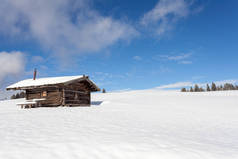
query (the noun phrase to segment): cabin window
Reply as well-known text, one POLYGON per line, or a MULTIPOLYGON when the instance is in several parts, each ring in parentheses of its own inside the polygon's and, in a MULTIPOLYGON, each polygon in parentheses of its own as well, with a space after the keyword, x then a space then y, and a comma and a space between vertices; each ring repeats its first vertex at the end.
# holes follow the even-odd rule
POLYGON ((43 91, 42 93, 42 97, 47 97, 47 91, 43 91))

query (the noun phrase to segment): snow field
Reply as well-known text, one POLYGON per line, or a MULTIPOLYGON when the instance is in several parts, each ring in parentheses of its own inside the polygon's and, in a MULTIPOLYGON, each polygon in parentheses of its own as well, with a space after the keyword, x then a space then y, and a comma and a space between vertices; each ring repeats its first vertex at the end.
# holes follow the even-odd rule
POLYGON ((17 159, 32 159, 53 158, 72 159, 76 158, 99 159, 156 159, 160 158, 167 159, 238 159, 238 92, 234 91, 194 93, 185 93, 170 91, 148 90, 136 91, 114 93, 92 94, 92 107, 70 107, 21 109, 14 104, 23 100, 0 101, 0 158, 6 159, 10 158, 17 159))

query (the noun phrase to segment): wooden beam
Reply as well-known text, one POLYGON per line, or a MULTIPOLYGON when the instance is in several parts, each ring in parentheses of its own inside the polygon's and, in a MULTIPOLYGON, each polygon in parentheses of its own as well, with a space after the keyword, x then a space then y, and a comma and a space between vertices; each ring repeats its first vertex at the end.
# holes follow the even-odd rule
POLYGON ((65 90, 65 92, 70 92, 83 94, 88 94, 85 92, 81 91, 69 90, 65 90))
POLYGON ((65 88, 63 88, 62 92, 63 90, 63 100, 62 105, 65 106, 65 88))

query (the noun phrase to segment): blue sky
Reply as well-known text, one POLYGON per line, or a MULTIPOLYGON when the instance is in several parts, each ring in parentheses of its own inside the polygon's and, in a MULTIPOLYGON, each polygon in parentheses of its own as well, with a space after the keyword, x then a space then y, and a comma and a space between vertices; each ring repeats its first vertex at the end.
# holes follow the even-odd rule
POLYGON ((0 9, 0 61, 2 65, 0 71, 0 79, 1 89, 14 82, 27 78, 32 78, 34 68, 38 68, 38 77, 59 76, 86 74, 100 86, 108 91, 130 89, 145 89, 157 87, 164 88, 172 88, 189 86, 195 83, 227 82, 236 83, 238 79, 237 70, 238 47, 237 43, 238 39, 238 13, 237 9, 238 1, 234 0, 227 1, 217 0, 143 0, 139 1, 133 0, 128 1, 122 0, 61 0, 57 1, 49 0, 37 0, 33 3, 29 0, 18 1, 14 0, 0 0, 1 4, 0 9))

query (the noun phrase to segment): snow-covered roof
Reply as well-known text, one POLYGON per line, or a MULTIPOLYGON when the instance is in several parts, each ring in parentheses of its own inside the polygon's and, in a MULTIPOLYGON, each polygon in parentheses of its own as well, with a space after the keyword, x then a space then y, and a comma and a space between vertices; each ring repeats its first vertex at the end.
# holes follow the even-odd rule
POLYGON ((31 79, 29 79, 23 80, 11 85, 6 88, 7 90, 14 89, 18 89, 31 87, 44 86, 59 84, 66 83, 76 80, 84 79, 91 83, 92 84, 97 88, 95 89, 99 89, 93 82, 84 76, 80 75, 82 76, 68 76, 56 77, 40 78, 36 78, 35 80, 31 79))

